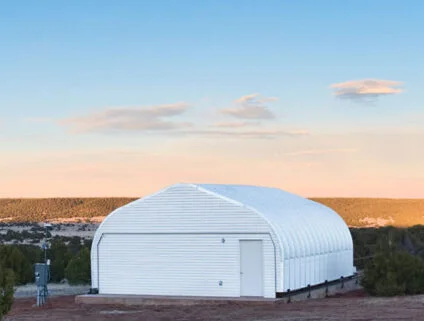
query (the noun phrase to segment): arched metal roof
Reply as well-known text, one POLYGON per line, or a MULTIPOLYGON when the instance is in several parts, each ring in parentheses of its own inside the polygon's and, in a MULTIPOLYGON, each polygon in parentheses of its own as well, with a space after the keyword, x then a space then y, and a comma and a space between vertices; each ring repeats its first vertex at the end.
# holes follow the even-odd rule
POLYGON ((344 220, 333 210, 321 204, 294 194, 275 188, 241 185, 207 184, 194 184, 200 189, 226 199, 234 201, 259 213, 268 221, 278 235, 282 245, 284 259, 303 257, 354 249, 350 232, 344 220))

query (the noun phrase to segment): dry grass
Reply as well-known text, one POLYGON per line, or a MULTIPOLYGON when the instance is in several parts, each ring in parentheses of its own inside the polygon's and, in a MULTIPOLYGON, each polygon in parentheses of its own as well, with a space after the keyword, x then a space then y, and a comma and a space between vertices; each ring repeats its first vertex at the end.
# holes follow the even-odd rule
MULTIPOLYGON (((13 221, 41 221, 45 219, 62 219, 76 218, 83 221, 86 219, 92 218, 96 221, 105 216, 115 209, 134 200, 134 198, 53 198, 49 199, 0 199, 0 221, 6 221, 13 217, 13 221)), ((420 224, 424 224, 424 199, 383 199, 361 198, 317 198, 313 200, 328 206, 337 212, 342 216, 349 226, 360 227, 391 225, 401 227, 405 227, 420 224)))

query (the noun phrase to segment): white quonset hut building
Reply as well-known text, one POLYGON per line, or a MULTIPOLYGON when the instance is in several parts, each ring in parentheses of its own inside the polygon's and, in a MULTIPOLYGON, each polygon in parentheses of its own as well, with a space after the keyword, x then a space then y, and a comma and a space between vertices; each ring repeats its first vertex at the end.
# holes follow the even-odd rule
POLYGON ((100 294, 121 294, 230 297, 251 296, 275 298, 277 294, 295 290, 354 275, 352 238, 349 229, 341 217, 331 209, 313 201, 273 188, 233 185, 213 185, 175 184, 150 196, 142 198, 117 209, 107 216, 95 233, 91 250, 92 286, 100 294))

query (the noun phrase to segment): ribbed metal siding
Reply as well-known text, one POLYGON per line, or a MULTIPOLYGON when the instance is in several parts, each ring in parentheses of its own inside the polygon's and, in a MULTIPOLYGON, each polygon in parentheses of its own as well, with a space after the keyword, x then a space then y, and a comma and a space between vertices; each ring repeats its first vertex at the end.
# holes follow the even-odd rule
POLYGON ((255 186, 232 185, 200 184, 201 188, 208 192, 212 192, 237 202, 255 210, 263 216, 272 226, 281 242, 283 257, 283 277, 280 287, 285 293, 288 289, 294 290, 306 287, 308 284, 314 285, 352 275, 354 269, 353 264, 353 244, 351 235, 347 225, 339 215, 331 209, 323 205, 279 189, 255 186))
POLYGON ((100 262, 99 271, 100 279, 99 288, 101 294, 131 294, 164 295, 207 296, 235 297, 240 296, 240 276, 239 239, 248 239, 263 240, 264 263, 264 295, 271 298, 275 296, 274 279, 274 251, 272 242, 269 235, 264 235, 192 234, 121 234, 105 234, 102 239, 99 246, 99 254, 100 262))
MULTIPOLYGON (((98 280, 98 272, 104 266, 98 266, 98 262, 106 263, 110 255, 107 246, 103 248, 103 240, 99 242, 103 235, 110 233, 136 234, 157 233, 166 233, 229 234, 267 234, 271 236, 276 247, 274 256, 274 247, 272 254, 268 249, 265 253, 267 262, 272 262, 272 269, 274 273, 271 284, 269 279, 263 280, 266 281, 264 292, 268 297, 274 297, 276 292, 282 291, 279 287, 281 283, 280 276, 281 249, 277 238, 267 222, 258 214, 246 208, 238 206, 216 196, 203 192, 190 185, 176 185, 145 199, 138 200, 118 209, 106 218, 96 232, 93 242, 92 251, 92 286, 102 291, 102 286, 111 276, 107 274, 100 274, 102 279, 98 280), (274 258, 277 263, 277 272, 274 271, 274 258), (97 251, 98 247, 103 249, 98 255, 97 251)), ((117 270, 122 266, 122 262, 127 262, 131 253, 125 252, 118 262, 109 262, 107 269, 117 270)), ((233 252, 233 259, 236 263, 238 259, 238 253, 233 252)), ((134 248, 131 244, 131 235, 127 240, 129 248, 134 248)), ((191 289, 193 293, 202 293, 200 289, 191 289)), ((136 271, 129 268, 128 273, 135 275, 136 271)), ((168 246, 174 246, 171 237, 168 246)), ((125 246, 121 244, 119 248, 121 252, 125 246)), ((125 287, 121 287, 120 292, 126 291, 125 287)), ((209 295, 207 291, 198 295, 209 295)), ((112 244, 110 251, 116 251, 112 244)), ((211 257, 218 253, 210 252, 211 257)), ((115 288, 116 294, 120 290, 115 288)), ((178 245, 174 248, 178 250, 178 245)))

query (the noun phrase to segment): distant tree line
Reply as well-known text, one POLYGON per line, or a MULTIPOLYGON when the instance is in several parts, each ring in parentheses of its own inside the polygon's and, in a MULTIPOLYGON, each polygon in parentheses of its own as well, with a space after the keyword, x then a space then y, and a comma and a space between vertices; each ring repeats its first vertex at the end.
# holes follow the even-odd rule
MULTIPOLYGON (((78 237, 73 237, 69 238, 56 236, 50 240, 51 247, 47 250, 47 258, 51 260, 51 282, 60 282, 66 279, 71 284, 88 284, 90 281, 90 255, 91 241, 83 240, 78 237)), ((0 265, 6 269, 12 270, 14 274, 14 281, 16 285, 21 285, 34 282, 34 264, 44 262, 44 253, 40 246, 16 244, 11 245, 0 245, 0 265)))
POLYGON ((12 219, 14 223, 19 222, 26 224, 41 222, 50 219, 65 218, 84 217, 88 222, 90 218, 98 216, 106 216, 115 209, 133 201, 135 198, 48 198, 44 199, 0 199, 0 219, 12 219))
MULTIPOLYGON (((49 219, 82 217, 84 222, 95 216, 105 216, 117 208, 136 200, 136 198, 48 198, 44 199, 0 199, 0 219, 11 219, 15 222, 39 222, 49 219)), ((398 226, 410 226, 422 223, 422 214, 424 211, 424 200, 420 199, 384 199, 362 198, 314 198, 313 200, 331 208, 341 215, 348 225, 358 227, 365 226, 382 221, 398 226)))
MULTIPOLYGON (((7 230, 6 234, 0 234, 0 243, 6 242, 10 242, 14 241, 18 242, 22 242, 26 240, 30 240, 31 243, 37 243, 41 242, 44 238, 45 237, 45 233, 43 232, 23 230, 24 231, 15 231, 11 229, 10 229, 8 230, 7 230)), ((51 234, 48 230, 47 234, 47 238, 51 236, 51 234)))
POLYGON ((422 224, 423 220, 424 206, 424 199, 386 199, 380 198, 313 198, 313 200, 329 207, 336 211, 350 227, 369 227, 374 224, 375 226, 386 225, 391 225, 401 227, 413 226, 418 224, 422 224))

